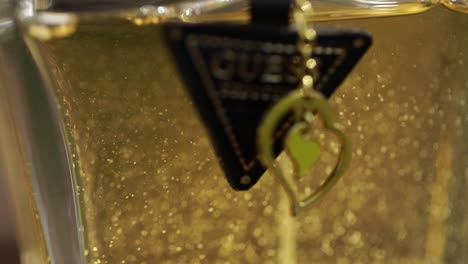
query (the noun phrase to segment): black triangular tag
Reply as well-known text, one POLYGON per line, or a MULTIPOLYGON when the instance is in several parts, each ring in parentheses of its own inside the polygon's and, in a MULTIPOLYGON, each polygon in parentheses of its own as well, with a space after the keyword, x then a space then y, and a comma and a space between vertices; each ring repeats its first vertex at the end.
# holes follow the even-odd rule
MULTIPOLYGON (((296 47, 297 34, 292 28, 276 26, 216 24, 189 24, 176 23, 165 26, 166 36, 186 83, 187 88, 200 112, 202 118, 208 129, 230 185, 237 190, 247 190, 256 183, 265 170, 257 159, 256 142, 256 131, 262 117, 273 103, 290 91, 296 89, 299 82, 295 72, 299 57, 296 47)), ((318 69, 314 87, 327 97, 331 95, 370 46, 371 38, 368 33, 354 30, 318 30, 318 36, 314 50, 314 57, 318 63, 318 69)), ((280 147, 283 136, 289 125, 286 119, 283 125, 278 128, 275 146, 278 154, 281 150, 280 147)))

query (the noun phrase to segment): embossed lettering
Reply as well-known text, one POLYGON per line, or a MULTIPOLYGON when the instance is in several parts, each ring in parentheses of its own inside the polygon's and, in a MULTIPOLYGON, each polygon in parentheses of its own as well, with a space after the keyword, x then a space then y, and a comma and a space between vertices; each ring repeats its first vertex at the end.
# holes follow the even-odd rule
POLYGON ((262 71, 262 62, 264 61, 264 57, 260 54, 254 54, 256 55, 249 54, 245 52, 242 52, 239 56, 239 75, 240 79, 246 82, 250 82, 255 81, 257 77, 262 71))
POLYGON ((219 79, 224 80, 229 80, 233 78, 235 71, 235 65, 236 53, 229 49, 227 49, 222 52, 218 52, 214 53, 214 54, 211 61, 211 68, 214 76, 219 79))
POLYGON ((233 81, 235 80, 247 83, 259 82, 267 84, 294 84, 299 81, 297 77, 302 68, 300 64, 300 57, 296 56, 275 54, 253 53, 242 51, 237 51, 230 49, 223 49, 212 52, 210 64, 213 76, 218 80, 227 81, 233 81))
POLYGON ((265 64, 265 71, 262 77, 262 80, 267 83, 279 83, 282 81, 283 65, 283 57, 279 55, 272 55, 268 57, 267 58, 265 64))

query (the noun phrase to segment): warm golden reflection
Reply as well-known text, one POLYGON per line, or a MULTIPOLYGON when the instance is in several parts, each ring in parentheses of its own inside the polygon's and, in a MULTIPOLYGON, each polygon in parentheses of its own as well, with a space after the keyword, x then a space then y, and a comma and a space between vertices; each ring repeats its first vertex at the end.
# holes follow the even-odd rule
POLYGON ((374 33, 375 44, 356 69, 331 100, 338 121, 345 126, 353 147, 353 156, 349 170, 338 184, 319 205, 294 219, 288 216, 286 199, 268 174, 249 192, 233 192, 225 181, 205 131, 175 69, 158 26, 136 27, 129 25, 83 26, 70 38, 47 43, 43 47, 58 85, 55 91, 69 139, 70 157, 74 165, 86 241, 86 253, 90 263, 381 263, 463 263, 468 257, 468 226, 466 222, 468 207, 466 172, 467 151, 464 141, 467 137, 466 103, 468 84, 468 17, 439 8, 417 16, 339 23, 356 25, 374 33))

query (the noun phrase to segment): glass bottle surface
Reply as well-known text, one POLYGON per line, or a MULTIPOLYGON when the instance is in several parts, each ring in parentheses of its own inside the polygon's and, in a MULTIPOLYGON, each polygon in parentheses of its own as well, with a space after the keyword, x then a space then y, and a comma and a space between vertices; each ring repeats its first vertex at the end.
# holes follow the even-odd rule
POLYGON ((443 5, 455 11, 466 13, 468 13, 468 1, 464 0, 445 0, 441 1, 443 5))
MULTIPOLYGON (((206 22, 211 21, 244 23, 250 19, 249 10, 249 0, 228 0, 224 1, 208 0, 168 0, 155 2, 146 0, 138 1, 123 1, 119 0, 89 1, 59 0, 61 1, 37 0, 32 6, 27 0, 23 0, 23 8, 29 9, 27 15, 37 12, 56 13, 72 13, 78 16, 83 22, 99 20, 108 22, 110 17, 125 19, 143 16, 154 23, 158 23, 163 19, 180 20, 194 22, 206 22)), ((403 0, 391 1, 379 0, 371 1, 349 0, 311 0, 314 7, 314 15, 310 19, 316 21, 322 21, 342 19, 351 19, 412 14, 426 11, 438 4, 439 0, 403 0)))
POLYGON ((467 228, 462 220, 466 214, 466 197, 463 193, 466 156, 464 148, 459 144, 465 137, 466 53, 463 49, 468 43, 463 25, 468 24, 468 17, 439 9, 417 16, 347 22, 342 24, 356 25, 374 33, 375 45, 331 100, 340 123, 344 124, 353 144, 354 153, 351 168, 338 185, 320 205, 294 220, 288 215, 282 193, 269 175, 265 176, 252 191, 240 193, 230 190, 223 177, 205 130, 199 120, 163 40, 160 26, 137 27, 129 25, 83 25, 69 38, 34 44, 56 82, 53 88, 68 141, 86 242, 84 253, 89 263, 147 262, 184 263, 307 263, 311 261, 321 263, 432 263, 455 263, 466 258, 467 237, 453 231, 467 228))
POLYGON ((0 170, 1 182, 7 184, 7 192, 10 196, 10 201, 16 210, 16 218, 18 242, 21 247, 21 256, 22 263, 79 263, 82 254, 79 243, 79 234, 75 210, 75 201, 69 180, 70 176, 67 169, 67 156, 64 149, 59 127, 56 122, 58 113, 50 100, 47 87, 32 57, 14 20, 11 3, 3 1, 0 5, 0 141, 0 170))
MULTIPOLYGON (((224 179, 206 132, 186 91, 161 33, 161 24, 138 27, 126 21, 80 24, 69 37, 42 42, 29 38, 29 46, 49 83, 47 87, 37 88, 49 93, 63 133, 64 146, 71 170, 70 187, 74 188, 74 205, 78 210, 76 227, 84 244, 83 248, 71 243, 62 245, 79 251, 88 263, 426 263, 465 263, 467 258, 467 204, 465 171, 468 157, 463 143, 466 139, 467 29, 468 17, 438 7, 422 15, 328 23, 329 26, 354 25, 374 33, 374 46, 330 101, 340 123, 345 126, 353 144, 353 157, 350 170, 334 190, 317 207, 294 219, 288 215, 286 200, 277 184, 267 175, 249 192, 233 192, 224 179)), ((48 252, 58 241, 48 240, 48 252)), ((54 254, 50 254, 52 263, 59 263, 54 254)), ((216 13, 212 20, 220 20, 221 13, 216 13)), ((44 211, 39 210, 40 219, 44 219, 44 211)), ((324 162, 322 169, 326 171, 328 163, 324 162)))

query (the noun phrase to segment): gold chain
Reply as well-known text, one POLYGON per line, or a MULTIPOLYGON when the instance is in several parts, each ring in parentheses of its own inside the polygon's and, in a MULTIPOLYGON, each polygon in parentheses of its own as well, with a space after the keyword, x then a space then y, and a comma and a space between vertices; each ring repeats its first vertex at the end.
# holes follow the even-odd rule
POLYGON ((301 62, 300 66, 302 70, 298 73, 300 80, 299 87, 283 97, 266 113, 257 131, 257 141, 258 157, 264 167, 270 170, 284 188, 290 200, 291 211, 294 215, 318 202, 337 182, 349 164, 350 152, 349 141, 341 127, 337 126, 333 120, 332 112, 325 98, 313 89, 314 79, 314 72, 317 63, 312 57, 316 32, 308 22, 307 18, 311 16, 313 11, 309 0, 295 0, 292 9, 293 22, 297 28, 297 49, 299 50, 301 62), (298 182, 294 183, 288 175, 276 164, 276 156, 274 152, 274 136, 278 127, 287 115, 294 111, 297 119, 287 133, 284 144, 287 154, 293 165, 293 175, 301 177, 309 171, 316 161, 318 142, 313 137, 310 123, 314 120, 310 116, 318 115, 322 117, 324 128, 336 135, 342 142, 335 167, 328 175, 325 181, 315 188, 313 192, 304 198, 300 198, 297 189, 298 182), (303 132, 309 135, 304 137, 303 132), (305 153, 302 151, 310 151, 305 153))
POLYGON ((298 38, 297 47, 300 52, 301 57, 301 61, 304 65, 304 74, 298 77, 301 79, 301 86, 304 93, 306 95, 310 94, 313 90, 314 79, 313 78, 313 72, 316 66, 316 61, 312 57, 314 42, 316 38, 316 31, 312 27, 307 18, 312 16, 313 12, 312 3, 308 0, 296 0, 293 5, 292 9, 293 21, 297 28, 298 38))

